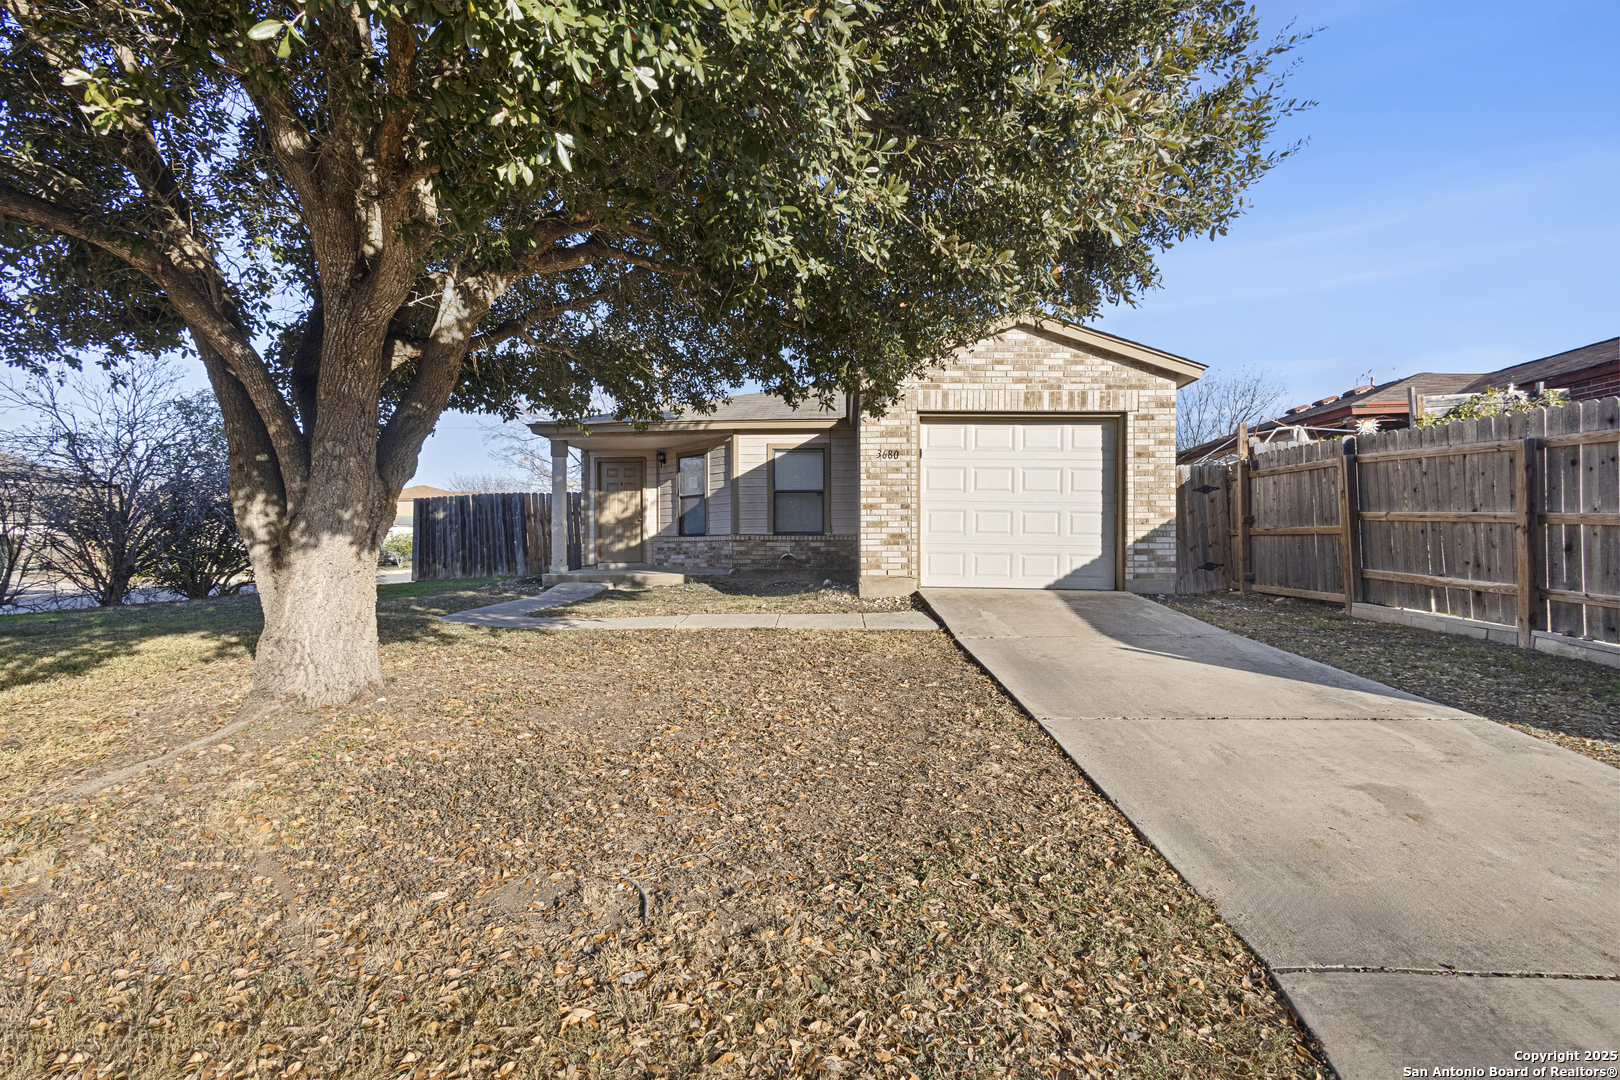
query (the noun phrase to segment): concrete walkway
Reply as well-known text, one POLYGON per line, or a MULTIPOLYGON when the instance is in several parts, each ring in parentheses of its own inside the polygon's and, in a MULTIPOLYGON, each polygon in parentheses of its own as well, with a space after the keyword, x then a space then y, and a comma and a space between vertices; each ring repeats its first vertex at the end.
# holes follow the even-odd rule
POLYGON ((1237 636, 1129 594, 925 589, 923 596, 963 646, 1034 716, 1097 785, 1264 959, 1344 1080, 1419 1075, 1402 1069, 1519 1067, 1516 1051, 1620 1050, 1620 771, 1507 728, 1237 636))
POLYGON ((886 613, 770 614, 737 613, 647 617, 589 618, 536 616, 532 613, 584 599, 607 588, 606 584, 566 581, 535 596, 446 615, 441 621, 473 625, 523 629, 586 629, 611 630, 658 629, 797 629, 938 631, 939 625, 925 613, 914 611, 886 613))

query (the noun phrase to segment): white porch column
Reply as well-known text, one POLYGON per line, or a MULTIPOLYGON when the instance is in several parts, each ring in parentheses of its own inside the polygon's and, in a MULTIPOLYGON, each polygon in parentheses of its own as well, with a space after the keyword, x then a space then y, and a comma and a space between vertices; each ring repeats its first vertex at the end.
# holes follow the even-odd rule
POLYGON ((551 557, 549 569, 551 573, 564 573, 567 569, 567 543, 568 459, 569 443, 552 439, 551 557))

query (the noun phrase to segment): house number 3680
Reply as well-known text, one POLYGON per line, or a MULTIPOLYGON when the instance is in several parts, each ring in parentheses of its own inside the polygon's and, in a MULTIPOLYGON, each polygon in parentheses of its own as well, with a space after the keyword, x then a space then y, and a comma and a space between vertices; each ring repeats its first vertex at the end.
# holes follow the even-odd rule
POLYGON ((897 449, 881 449, 876 451, 876 457, 879 459, 888 459, 893 460, 902 458, 902 451, 897 449))

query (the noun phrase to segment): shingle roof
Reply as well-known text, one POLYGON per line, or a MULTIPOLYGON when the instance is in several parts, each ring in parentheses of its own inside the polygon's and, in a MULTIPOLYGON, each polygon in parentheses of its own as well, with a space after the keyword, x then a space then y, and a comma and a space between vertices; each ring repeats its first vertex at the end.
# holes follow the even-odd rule
MULTIPOLYGON (((733 422, 838 419, 846 415, 846 396, 837 393, 829 406, 823 407, 815 398, 802 402, 796 407, 790 406, 780 397, 769 393, 756 393, 736 396, 718 404, 713 412, 707 414, 690 411, 680 415, 671 410, 663 413, 665 423, 696 422, 721 425, 733 422)), ((583 422, 586 426, 620 423, 614 416, 605 414, 585 418, 583 422)))
POLYGON ((1582 347, 1478 376, 1476 381, 1456 392, 1481 393, 1489 386, 1503 388, 1510 383, 1520 387, 1531 386, 1537 382, 1545 382, 1555 388, 1561 386, 1559 378, 1610 361, 1620 360, 1620 336, 1582 347))
POLYGON ((1465 387, 1485 376, 1468 373, 1437 373, 1425 372, 1373 386, 1367 389, 1339 395, 1329 401, 1295 412, 1285 412, 1277 421, 1286 425, 1310 425, 1316 419, 1342 412, 1345 408, 1372 402, 1395 401, 1406 402, 1409 388, 1415 387, 1418 393, 1425 395, 1443 395, 1463 392, 1465 387))

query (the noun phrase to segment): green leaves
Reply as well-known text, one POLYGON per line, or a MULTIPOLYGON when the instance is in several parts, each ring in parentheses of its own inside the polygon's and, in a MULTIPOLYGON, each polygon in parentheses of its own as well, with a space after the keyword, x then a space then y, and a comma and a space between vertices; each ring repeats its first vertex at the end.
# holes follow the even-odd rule
MULTIPOLYGON (((365 273, 352 257, 319 264, 314 251, 350 226, 369 239, 363 267, 397 257, 419 285, 386 315, 392 334, 430 334, 443 280, 490 277, 488 326, 517 319, 525 331, 481 346, 460 374, 460 400, 503 411, 531 402, 569 413, 602 396, 649 416, 673 401, 700 401, 744 377, 793 395, 860 385, 872 400, 1015 312, 1086 318, 1105 299, 1127 300, 1156 283, 1155 253, 1187 236, 1221 232, 1240 210, 1243 190, 1285 155, 1265 145, 1285 103, 1267 71, 1278 50, 1256 47, 1254 17, 1221 0, 1102 7, 1079 0, 787 4, 772 0, 512 0, 444 6, 420 0, 369 0, 357 10, 327 0, 255 13, 199 0, 139 11, 45 0, 35 24, 9 24, 0 69, 8 111, 0 120, 14 186, 37 192, 68 192, 140 245, 154 243, 152 197, 108 135, 122 124, 175 156, 172 186, 221 266, 240 318, 257 327, 269 295, 307 299, 365 273), (319 208, 294 181, 299 146, 312 147, 355 188, 319 208), (322 280, 327 267, 344 266, 342 283, 322 280), (589 238, 595 262, 574 253, 589 238)), ((37 232, 17 230, 6 252, 19 265, 44 267, 37 232)), ((83 327, 53 302, 30 316, 22 301, 44 284, 19 286, 17 317, 83 327)), ((406 359, 381 392, 391 402, 419 372, 406 359)), ((68 279, 36 273, 66 303, 68 279)))

